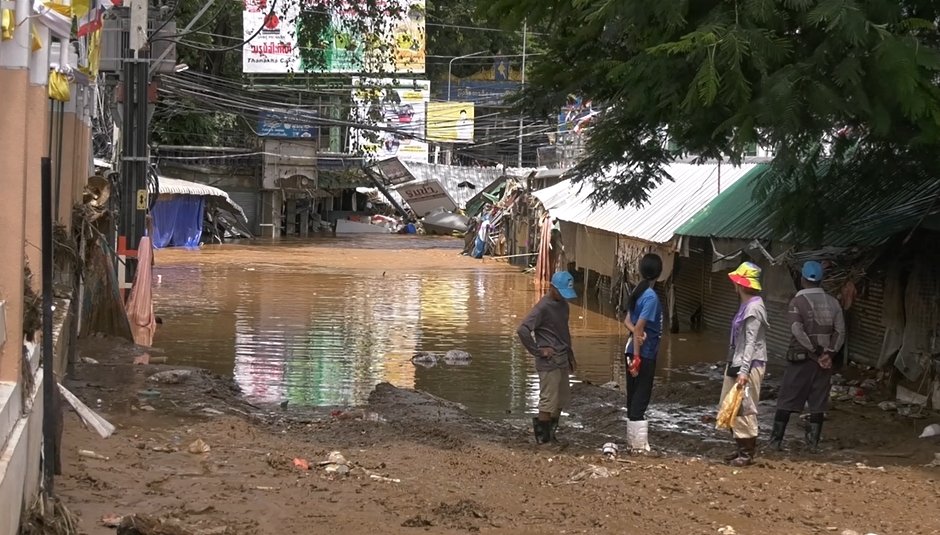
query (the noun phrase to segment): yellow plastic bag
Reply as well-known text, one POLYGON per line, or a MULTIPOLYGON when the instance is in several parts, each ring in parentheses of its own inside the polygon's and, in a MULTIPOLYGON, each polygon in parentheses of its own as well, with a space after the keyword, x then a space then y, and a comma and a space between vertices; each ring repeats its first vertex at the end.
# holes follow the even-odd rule
POLYGON ((735 386, 727 394, 720 404, 716 421, 716 429, 731 429, 735 418, 737 417, 742 403, 744 390, 735 386))
POLYGON ((35 52, 41 49, 43 45, 42 41, 35 24, 30 24, 31 42, 31 51, 35 52))
POLYGON ((12 10, 8 9, 2 9, 0 12, 0 40, 6 41, 12 39, 15 27, 14 14, 12 10))
POLYGON ((54 70, 50 72, 48 83, 48 93, 50 99, 61 102, 68 102, 70 99, 70 92, 69 81, 65 74, 54 70))

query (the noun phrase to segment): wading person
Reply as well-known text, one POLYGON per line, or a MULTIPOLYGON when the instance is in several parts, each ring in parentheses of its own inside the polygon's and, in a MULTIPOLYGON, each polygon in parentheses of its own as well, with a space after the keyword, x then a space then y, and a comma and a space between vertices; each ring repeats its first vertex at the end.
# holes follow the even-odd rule
POLYGON ((555 434, 562 410, 566 407, 570 399, 569 373, 575 371, 576 363, 572 349, 569 325, 569 305, 567 300, 576 298, 573 276, 567 272, 556 272, 551 279, 550 289, 531 310, 518 328, 517 333, 526 350, 534 357, 539 380, 539 394, 538 415, 532 419, 537 444, 544 444, 555 440, 555 434))
POLYGON ((805 436, 809 449, 814 452, 818 449, 825 412, 828 408, 834 356, 841 350, 845 340, 845 325, 842 307, 836 298, 829 295, 821 288, 823 269, 820 263, 809 260, 802 268, 802 289, 789 304, 788 317, 792 338, 787 354, 787 363, 777 404, 770 445, 780 451, 791 413, 801 413, 806 406, 810 416, 805 436))
MULTIPOLYGON (((764 376, 767 358, 766 336, 768 325, 767 315, 764 301, 759 295, 762 288, 760 281, 761 269, 753 263, 745 262, 729 275, 739 296, 740 305, 731 325, 729 356, 726 368, 721 397, 722 401, 732 388, 749 388, 749 393, 755 404, 759 401, 761 383, 764 376)), ((756 453, 758 430, 758 419, 756 414, 735 417, 732 426, 732 432, 736 445, 736 451, 725 459, 734 466, 743 467, 751 464, 756 453)))
POLYGON ((634 289, 629 298, 626 317, 623 322, 630 333, 630 338, 625 349, 625 357, 627 365, 627 440, 629 449, 637 451, 649 451, 648 434, 648 424, 645 415, 651 399, 655 371, 656 359, 662 335, 662 307, 654 288, 656 282, 662 272, 662 260, 657 254, 647 254, 640 261, 639 270, 642 280, 634 289))

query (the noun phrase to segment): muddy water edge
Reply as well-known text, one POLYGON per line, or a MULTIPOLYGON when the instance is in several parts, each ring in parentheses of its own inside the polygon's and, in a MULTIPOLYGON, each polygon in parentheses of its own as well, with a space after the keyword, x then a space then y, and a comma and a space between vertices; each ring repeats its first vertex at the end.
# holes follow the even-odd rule
MULTIPOLYGON (((531 276, 498 261, 481 261, 459 256, 460 242, 448 239, 399 236, 357 237, 210 246, 195 250, 164 250, 157 253, 155 309, 163 321, 154 344, 164 350, 170 364, 200 367, 234 379, 251 402, 263 404, 288 402, 296 406, 363 405, 375 384, 385 381, 399 387, 419 389, 466 406, 472 414, 490 418, 520 417, 535 405, 538 387, 531 360, 516 341, 515 328, 539 296, 531 276), (468 351, 474 358, 468 366, 415 366, 410 359, 416 352, 445 352, 452 349, 468 351)), ((599 385, 614 380, 622 383, 621 356, 625 330, 600 303, 586 303, 583 295, 571 308, 573 343, 580 366, 577 377, 599 385)), ((688 376, 676 372, 713 352, 700 349, 711 341, 681 336, 665 343, 659 369, 660 380, 688 376)))

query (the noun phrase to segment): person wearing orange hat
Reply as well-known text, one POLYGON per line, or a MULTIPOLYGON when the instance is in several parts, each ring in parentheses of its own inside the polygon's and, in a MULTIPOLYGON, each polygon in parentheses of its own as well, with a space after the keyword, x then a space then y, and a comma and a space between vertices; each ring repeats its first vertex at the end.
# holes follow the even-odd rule
MULTIPOLYGON (((740 298, 740 306, 731 324, 730 344, 721 397, 723 400, 732 388, 748 388, 748 393, 756 404, 759 399, 761 383, 764 376, 767 359, 766 335, 769 326, 765 304, 761 296, 761 268, 750 262, 745 262, 729 275, 740 298)), ((758 432, 758 419, 756 414, 736 417, 732 425, 732 432, 736 445, 736 451, 726 458, 733 466, 742 467, 752 464, 756 451, 758 432)))

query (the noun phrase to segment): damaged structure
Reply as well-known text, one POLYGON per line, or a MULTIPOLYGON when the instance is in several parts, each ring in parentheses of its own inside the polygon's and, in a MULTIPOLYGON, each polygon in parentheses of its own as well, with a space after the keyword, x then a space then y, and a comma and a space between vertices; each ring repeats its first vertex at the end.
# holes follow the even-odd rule
POLYGON ((816 246, 802 245, 794 234, 776 232, 770 223, 774 209, 757 201, 754 192, 770 166, 759 164, 676 230, 680 243, 676 269, 677 316, 682 328, 701 329, 722 327, 738 307, 732 292, 727 291, 726 271, 742 261, 751 260, 764 268, 764 294, 771 320, 768 336, 770 354, 781 356, 791 337, 784 318, 788 301, 799 288, 798 267, 808 260, 822 261, 828 270, 823 287, 839 298, 846 312, 848 338, 844 357, 858 364, 880 368, 893 365, 907 380, 924 385, 940 371, 940 225, 940 180, 910 181, 906 187, 871 194, 864 202, 854 204, 841 226, 828 229, 816 246))

